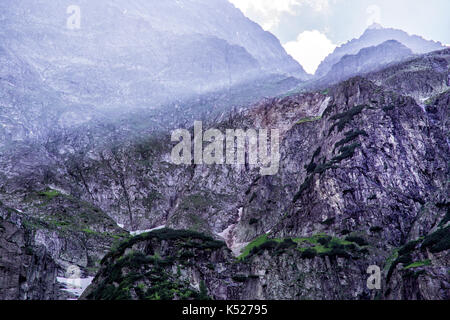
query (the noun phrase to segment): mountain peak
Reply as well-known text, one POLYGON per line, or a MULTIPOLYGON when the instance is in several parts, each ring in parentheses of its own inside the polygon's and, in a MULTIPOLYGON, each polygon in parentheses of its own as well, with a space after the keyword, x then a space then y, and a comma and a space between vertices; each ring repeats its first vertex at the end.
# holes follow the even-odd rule
POLYGON ((367 29, 368 30, 377 30, 384 29, 384 27, 380 24, 375 22, 371 24, 367 29))

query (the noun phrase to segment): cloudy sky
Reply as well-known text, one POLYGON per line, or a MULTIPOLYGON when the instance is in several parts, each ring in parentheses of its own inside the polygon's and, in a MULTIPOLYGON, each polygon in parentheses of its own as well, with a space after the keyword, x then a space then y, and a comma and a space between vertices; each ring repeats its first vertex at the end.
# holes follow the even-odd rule
POLYGON ((450 0, 444 0, 230 0, 234 5, 242 10, 246 16, 260 24, 264 28, 277 36, 287 51, 302 64, 307 72, 314 73, 320 63, 335 47, 361 35, 370 23, 377 22, 386 27, 401 29, 411 34, 417 34, 429 39, 440 41, 445 44, 450 44, 450 0))

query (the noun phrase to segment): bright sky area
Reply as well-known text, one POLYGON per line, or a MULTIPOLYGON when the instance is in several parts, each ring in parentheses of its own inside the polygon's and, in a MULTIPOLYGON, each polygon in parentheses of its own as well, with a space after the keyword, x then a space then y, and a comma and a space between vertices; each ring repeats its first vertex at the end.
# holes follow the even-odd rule
POLYGON ((229 0, 248 17, 259 24, 266 30, 271 32, 279 38, 287 52, 301 64, 307 72, 313 74, 322 60, 338 46, 354 38, 358 38, 370 24, 376 22, 384 26, 403 30, 411 34, 416 34, 428 39, 439 41, 450 46, 450 0, 445 0, 229 0))

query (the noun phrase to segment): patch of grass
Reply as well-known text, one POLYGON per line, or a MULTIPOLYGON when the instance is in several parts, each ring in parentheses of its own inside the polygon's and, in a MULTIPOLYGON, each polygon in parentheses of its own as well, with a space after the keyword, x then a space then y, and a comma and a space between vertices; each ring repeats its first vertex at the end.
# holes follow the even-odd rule
POLYGON ((266 234, 260 236, 248 244, 243 250, 241 254, 241 255, 238 256, 238 260, 242 260, 246 258, 250 253, 252 249, 259 246, 265 242, 268 241, 268 235, 266 234))
POLYGON ((404 270, 406 270, 414 268, 422 267, 431 265, 431 261, 430 259, 426 259, 428 260, 414 262, 410 264, 405 267, 404 266, 404 270))
POLYGON ((302 119, 297 122, 296 121, 296 125, 297 125, 310 122, 314 122, 322 119, 321 115, 316 117, 307 117, 302 119))
POLYGON ((38 192, 38 194, 40 197, 44 197, 49 201, 61 195, 62 195, 59 191, 50 189, 49 189, 45 191, 38 192))
POLYGON ((95 231, 88 228, 84 228, 82 231, 87 234, 94 235, 101 235, 100 233, 95 231))

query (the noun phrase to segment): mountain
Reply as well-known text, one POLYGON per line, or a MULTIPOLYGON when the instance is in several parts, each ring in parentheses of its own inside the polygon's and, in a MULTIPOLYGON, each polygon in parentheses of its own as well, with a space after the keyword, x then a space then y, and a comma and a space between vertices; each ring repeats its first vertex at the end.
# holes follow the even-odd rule
MULTIPOLYGON (((103 188, 102 195, 97 195, 98 202, 106 206, 107 186, 114 183, 99 180, 111 175, 112 170, 127 173, 124 177, 133 207, 134 221, 148 229, 163 225, 170 228, 151 232, 131 239, 105 256, 96 279, 83 295, 83 299, 148 299, 159 297, 170 299, 200 298, 202 293, 214 299, 338 299, 448 299, 449 233, 448 177, 449 173, 448 117, 450 93, 447 78, 450 68, 450 53, 448 49, 387 68, 369 77, 379 80, 378 85, 364 77, 355 77, 330 87, 327 92, 311 92, 276 98, 256 105, 214 125, 219 128, 262 127, 280 128, 282 137, 280 171, 276 176, 261 176, 257 167, 249 165, 233 166, 205 166, 166 168, 164 161, 171 149, 162 144, 151 171, 145 177, 131 160, 139 158, 137 149, 124 148, 115 151, 120 160, 84 160, 85 179, 91 190, 103 188), (430 83, 432 99, 425 103, 415 99, 417 85, 426 70, 430 78, 442 80, 430 83), (382 273, 382 289, 374 292, 366 287, 368 265, 378 265, 382 273), (411 67, 421 65, 421 72, 414 74, 411 67), (393 85, 403 87, 402 93, 395 92, 393 85), (151 205, 143 199, 151 193, 151 205), (398 79, 395 84, 389 80, 391 75, 398 79)), ((74 182, 66 184, 66 188, 74 187, 74 182)), ((157 149, 148 145, 147 150, 157 149)), ((124 188, 122 199, 126 200, 124 188)))
MULTIPOLYGON (((349 66, 365 73, 319 90, 288 91, 302 83, 296 77, 303 70, 284 53, 277 40, 248 20, 236 8, 221 0, 162 1, 80 0, 81 30, 68 30, 65 26, 69 1, 0 1, 0 247, 0 299, 234 299, 435 299, 449 300, 449 162, 450 49, 439 50, 385 65, 381 55, 410 56, 409 45, 388 39, 343 55, 333 65, 336 72, 348 72, 349 66), (247 161, 241 165, 175 165, 171 160, 173 146, 172 129, 183 127, 191 131, 195 120, 202 120, 204 129, 277 128, 280 132, 280 159, 278 175, 262 175, 259 167, 247 161), (367 288, 368 266, 379 266, 382 278, 381 291, 367 288), (68 286, 71 280, 81 284, 75 289, 68 286)), ((365 33, 387 32, 376 25, 365 33)))
POLYGON ((323 62, 319 66, 316 72, 315 76, 319 78, 325 76, 332 69, 333 65, 339 62, 341 58, 347 55, 356 55, 361 49, 369 47, 377 46, 388 40, 396 40, 410 49, 416 54, 422 54, 446 48, 439 42, 426 40, 419 36, 409 34, 401 30, 390 28, 384 28, 378 24, 374 24, 367 29, 360 38, 352 40, 336 48, 333 53, 327 56, 323 62))
MULTIPOLYGON (((25 244, 11 244, 10 233, 0 235, 8 246, 19 252, 14 265, 41 258, 57 276, 68 278, 64 271, 69 262, 81 268, 83 280, 97 276, 81 298, 90 299, 198 298, 203 294, 219 299, 448 299, 448 222, 448 124, 450 53, 448 49, 415 58, 362 77, 353 78, 330 87, 326 92, 309 92, 264 100, 250 107, 235 111, 207 124, 216 128, 279 128, 281 135, 281 158, 279 175, 262 177, 258 167, 250 165, 222 166, 176 166, 169 162, 171 149, 170 132, 144 135, 139 139, 126 139, 125 122, 102 126, 95 123, 85 123, 75 131, 60 132, 44 143, 1 154, 2 173, 0 198, 2 202, 1 221, 5 230, 20 229, 26 236, 25 244), (367 267, 374 264, 382 268, 383 290, 377 294, 366 287, 367 267), (127 230, 149 230, 163 226, 169 228, 131 238, 120 226, 127 230), (430 95, 426 103, 415 97, 418 93, 430 95), (121 244, 110 244, 125 238, 121 244), (106 253, 108 245, 115 248, 106 253)), ((33 294, 34 298, 66 298, 67 294, 54 289, 59 283, 51 276, 42 286, 45 290, 33 294)), ((1 275, 9 286, 20 282, 22 271, 16 268, 1 275)), ((8 297, 25 298, 23 291, 10 290, 8 297)), ((40 273, 41 265, 32 265, 33 272, 40 273)))
POLYGON ((413 52, 408 48, 396 40, 389 40, 377 46, 369 47, 362 49, 355 55, 346 55, 341 58, 339 62, 333 65, 331 69, 322 80, 328 84, 344 80, 354 76, 370 72, 385 67, 389 64, 399 62, 413 56, 413 52))

